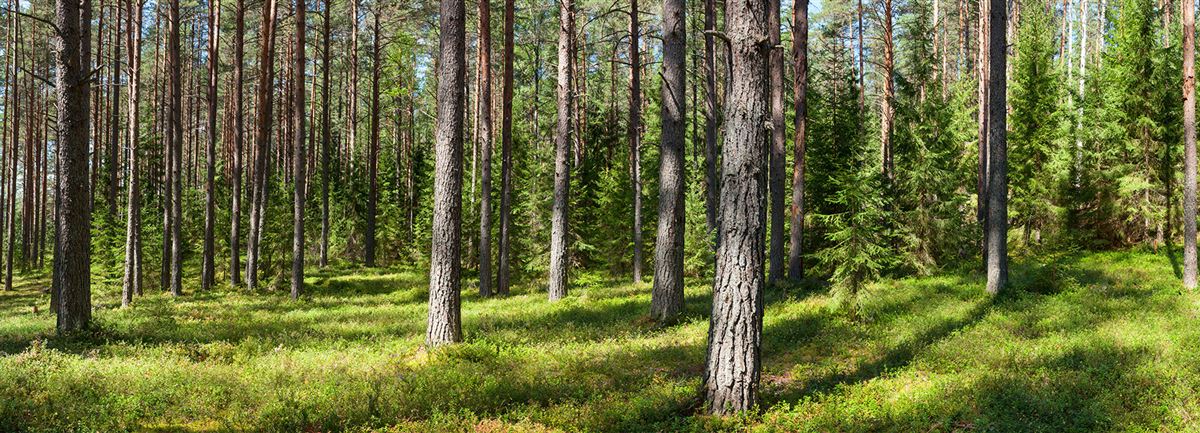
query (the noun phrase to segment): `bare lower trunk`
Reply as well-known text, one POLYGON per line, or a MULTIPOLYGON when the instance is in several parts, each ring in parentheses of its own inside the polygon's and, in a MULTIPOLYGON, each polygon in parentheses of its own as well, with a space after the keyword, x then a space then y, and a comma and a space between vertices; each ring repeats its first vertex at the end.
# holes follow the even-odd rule
POLYGON ((133 295, 141 292, 140 244, 141 232, 140 222, 141 216, 141 199, 138 156, 140 141, 138 111, 140 95, 141 45, 141 27, 142 23, 141 0, 126 0, 130 20, 126 38, 128 49, 129 74, 128 117, 128 161, 129 173, 127 181, 127 206, 125 256, 122 298, 122 306, 128 306, 132 301, 133 295))
POLYGON ((220 0, 214 0, 210 3, 209 16, 209 26, 210 38, 209 45, 208 130, 208 139, 206 151, 205 204, 205 212, 201 290, 211 290, 215 277, 215 193, 215 185, 217 126, 217 100, 220 19, 220 0))
POLYGON ((706 199, 706 226, 709 232, 715 234, 718 226, 718 207, 720 184, 718 173, 719 161, 717 135, 720 124, 716 88, 716 63, 714 33, 716 29, 716 17, 715 0, 704 0, 704 32, 704 87, 705 91, 704 110, 704 125, 705 146, 704 155, 706 199))
POLYGON ((321 162, 322 180, 321 203, 321 233, 319 266, 324 267, 328 265, 329 234, 330 230, 329 201, 330 170, 329 163, 331 147, 330 138, 330 128, 331 118, 329 101, 330 87, 330 40, 331 32, 330 27, 332 0, 325 0, 325 6, 323 24, 323 35, 324 39, 322 57, 322 115, 321 162))
POLYGON ((641 107, 642 103, 641 86, 641 68, 639 34, 640 24, 637 0, 631 0, 630 21, 630 64, 631 64, 629 121, 627 134, 629 142, 630 182, 633 195, 633 227, 632 231, 633 251, 632 269, 634 282, 642 282, 642 192, 640 158, 640 151, 641 107))
POLYGON ((491 181, 492 139, 492 123, 491 110, 492 106, 491 85, 491 54, 490 1, 479 1, 479 59, 478 68, 479 84, 478 89, 479 111, 479 137, 481 157, 480 164, 480 229, 479 256, 479 289, 481 296, 491 296, 491 181))
POLYGON ((272 85, 274 77, 275 25, 277 10, 277 0, 268 0, 264 5, 261 36, 260 68, 256 100, 257 117, 256 122, 253 178, 253 190, 247 248, 246 281, 247 288, 251 290, 257 289, 258 277, 257 273, 260 254, 262 226, 265 216, 267 188, 267 176, 271 131, 271 119, 273 118, 272 85))
POLYGON ((462 341, 460 310, 461 264, 462 156, 465 66, 465 6, 463 0, 440 0, 440 49, 438 66, 437 121, 435 132, 435 167, 432 245, 430 263, 430 282, 428 324, 426 338, 426 345, 437 346, 462 341))
POLYGON ((231 153, 232 176, 231 181, 231 221, 229 242, 230 246, 230 283, 234 286, 241 284, 240 273, 241 268, 240 255, 240 236, 243 190, 242 186, 243 170, 244 124, 243 101, 245 9, 244 0, 236 0, 234 41, 233 45, 234 55, 234 66, 232 84, 233 100, 232 107, 233 129, 233 147, 231 153))
POLYGON ((793 50, 795 75, 793 84, 795 109, 794 126, 794 143, 791 206, 791 221, 788 277, 794 282, 804 277, 803 246, 805 175, 805 151, 807 140, 807 101, 808 69, 808 0, 798 0, 794 3, 793 18, 793 50))
POLYGON ((660 157, 660 190, 658 228, 655 252, 655 273, 651 304, 651 316, 656 320, 666 322, 674 320, 683 310, 684 293, 683 274, 684 239, 683 234, 685 221, 684 208, 684 132, 686 62, 686 9, 683 0, 665 0, 663 6, 663 76, 662 135, 660 157))
POLYGON ((555 134, 555 169, 551 232, 549 283, 548 295, 550 300, 557 300, 567 296, 568 250, 568 209, 570 174, 570 153, 573 140, 572 105, 574 97, 571 84, 573 72, 571 65, 574 29, 574 0, 563 0, 559 2, 560 10, 558 45, 557 112, 557 122, 555 134))
POLYGON ((61 160, 59 207, 57 218, 58 249, 55 255, 55 276, 58 292, 56 307, 58 332, 63 333, 89 328, 91 316, 90 265, 90 200, 88 170, 88 117, 89 106, 88 83, 84 71, 85 59, 90 56, 90 43, 85 41, 89 26, 91 1, 57 0, 54 21, 59 31, 54 44, 54 54, 56 69, 55 80, 61 160), (81 20, 81 8, 85 11, 81 20))
POLYGON ((510 252, 510 240, 512 177, 512 113, 513 85, 514 18, 515 9, 514 0, 505 0, 504 23, 504 52, 503 56, 504 68, 502 74, 502 147, 500 222, 498 253, 497 285, 496 291, 499 296, 509 294, 510 278, 509 272, 510 252))
POLYGON ((786 162, 785 149, 785 134, 783 92, 783 55, 780 32, 780 0, 767 0, 768 11, 767 22, 771 49, 769 54, 770 106, 770 144, 769 167, 770 215, 770 236, 768 285, 780 280, 784 277, 784 175, 786 162))
POLYGON ((183 247, 181 230, 182 222, 182 163, 183 157, 182 68, 180 56, 180 9, 179 0, 171 0, 168 6, 168 57, 169 75, 169 121, 171 125, 169 139, 172 157, 168 169, 171 173, 171 181, 168 187, 172 189, 170 204, 171 224, 169 235, 171 247, 170 289, 173 296, 182 296, 182 252, 183 247))
POLYGON ((1006 89, 1007 40, 1006 27, 1007 6, 1005 2, 1000 0, 992 0, 990 6, 990 39, 989 48, 990 90, 987 108, 989 112, 988 144, 989 150, 988 154, 989 179, 987 189, 988 210, 987 263, 987 292, 994 294, 999 293, 1006 285, 1008 276, 1007 237, 1007 194, 1006 89))
POLYGON ((1184 231, 1184 268, 1183 283, 1185 288, 1194 289, 1197 284, 1196 208, 1197 204, 1196 193, 1197 183, 1195 114, 1195 74, 1194 70, 1195 56, 1195 23, 1193 2, 1188 1, 1180 2, 1182 7, 1183 33, 1183 94, 1184 102, 1183 121, 1185 145, 1185 167, 1183 215, 1184 231))
POLYGON ((293 200, 293 253, 290 296, 293 300, 299 297, 304 285, 304 255, 305 243, 304 220, 306 156, 305 147, 306 134, 305 97, 305 75, 306 13, 307 5, 301 0, 297 0, 294 7, 296 24, 295 45, 293 52, 293 67, 296 75, 293 81, 293 107, 296 126, 294 131, 293 170, 294 195, 293 200))
POLYGON ((733 67, 725 117, 727 126, 722 155, 722 176, 721 199, 722 219, 716 265, 706 365, 703 387, 708 411, 713 414, 727 414, 751 409, 756 403, 761 364, 760 355, 763 309, 766 177, 764 171, 767 131, 763 126, 768 120, 767 83, 768 50, 766 21, 760 18, 766 14, 766 4, 762 2, 734 2, 728 4, 727 33, 730 40, 733 67))
POLYGON ((382 109, 379 102, 380 96, 380 74, 381 64, 379 14, 377 9, 374 20, 374 35, 372 47, 373 58, 372 71, 370 128, 370 146, 367 159, 367 166, 369 182, 365 247, 365 265, 369 267, 376 265, 376 236, 378 192, 378 159, 380 128, 380 113, 382 109))

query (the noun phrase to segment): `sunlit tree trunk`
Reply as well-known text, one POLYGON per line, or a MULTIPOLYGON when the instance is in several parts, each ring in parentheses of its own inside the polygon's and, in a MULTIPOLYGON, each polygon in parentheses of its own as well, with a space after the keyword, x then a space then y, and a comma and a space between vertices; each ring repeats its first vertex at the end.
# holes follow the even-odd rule
POLYGON ((684 161, 686 54, 686 8, 683 0, 665 0, 663 6, 663 96, 661 112, 662 132, 660 156, 660 189, 658 227, 655 254, 655 273, 651 304, 651 315, 655 320, 669 322, 682 312, 684 298, 683 269, 684 243, 684 180, 685 172, 684 161))
POLYGON ((642 95, 641 87, 640 26, 640 19, 637 0, 631 0, 630 19, 630 49, 629 53, 631 74, 630 83, 630 100, 628 130, 630 173, 630 180, 633 196, 633 228, 632 232, 633 250, 632 268, 634 281, 639 283, 642 279, 642 196, 641 171, 640 157, 641 149, 641 115, 642 95))
POLYGON ((510 243, 512 176, 512 126, 514 26, 515 5, 513 0, 505 0, 504 20, 502 90, 501 177, 500 227, 498 251, 497 282, 496 293, 503 296, 509 294, 510 276, 510 243))
POLYGON ((992 0, 989 5, 990 19, 989 27, 990 31, 989 55, 990 89, 987 108, 989 113, 988 120, 988 168, 987 203, 987 292, 994 294, 998 293, 1007 285, 1008 273, 1007 240, 1007 196, 1008 192, 1007 169, 1006 112, 1007 94, 1006 90, 1007 40, 1006 28, 1007 6, 1004 1, 992 0))
POLYGON ((557 88, 557 123, 555 133, 555 167, 551 233, 549 282, 549 300, 557 300, 566 296, 568 287, 568 210, 570 175, 570 155, 573 135, 572 114, 573 95, 572 86, 573 69, 571 65, 572 51, 575 27, 574 18, 574 0, 560 0, 559 5, 559 18, 557 88))
POLYGON ((1195 29, 1194 6, 1191 1, 1181 1, 1183 28, 1183 93, 1184 103, 1183 120, 1185 147, 1185 167, 1183 216, 1184 222, 1184 267, 1183 284, 1186 289, 1195 289, 1197 282, 1196 220, 1197 192, 1196 142, 1195 119, 1195 65, 1195 29))
POLYGON ((56 217, 58 244, 56 249, 54 271, 58 293, 56 307, 58 332, 65 333, 88 328, 91 320, 90 260, 91 246, 90 200, 88 170, 88 117, 89 105, 88 84, 84 67, 92 49, 84 36, 90 31, 91 1, 56 0, 54 23, 58 30, 53 46, 56 69, 54 76, 57 99, 59 146, 61 157, 59 212, 56 217))
POLYGON ((794 139, 791 208, 790 246, 788 278, 794 282, 804 277, 803 246, 805 177, 805 152, 807 141, 807 97, 808 75, 808 0, 795 0, 793 8, 793 53, 794 71, 793 84, 795 109, 794 124, 794 139))
POLYGON ((481 296, 492 296, 491 279, 491 183, 492 138, 491 51, 490 0, 479 0, 479 61, 478 66, 479 84, 478 89, 479 111, 479 137, 481 157, 480 168, 481 172, 480 215, 479 271, 479 289, 481 296))

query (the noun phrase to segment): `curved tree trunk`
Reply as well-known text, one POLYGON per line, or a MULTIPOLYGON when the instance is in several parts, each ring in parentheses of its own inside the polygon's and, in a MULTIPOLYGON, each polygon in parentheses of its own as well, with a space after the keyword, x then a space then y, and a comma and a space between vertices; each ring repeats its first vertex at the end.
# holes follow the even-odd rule
POLYGON ((435 167, 432 244, 430 263, 430 291, 426 345, 437 346, 462 341, 460 310, 461 258, 463 128, 465 65, 465 6, 463 0, 440 0, 440 49, 438 66, 437 121, 435 132, 435 167))
POLYGON ((766 189, 764 168, 767 132, 763 126, 768 119, 767 86, 768 47, 762 37, 767 34, 765 2, 734 2, 728 4, 727 33, 730 40, 733 65, 725 114, 727 126, 722 155, 721 223, 715 273, 706 365, 703 388, 708 411, 713 414, 727 414, 749 409, 756 403, 761 364, 760 356, 763 304, 764 271, 765 199, 766 189))
POLYGON ((655 320, 667 322, 673 320, 683 309, 684 294, 683 273, 684 238, 684 141, 685 127, 684 122, 686 90, 686 11, 684 0, 665 0, 663 6, 663 99, 661 112, 662 132, 660 156, 660 190, 658 228, 656 244, 655 273, 651 304, 651 315, 655 320))
POLYGON ((568 264, 568 203, 570 179, 570 156, 573 132, 572 123, 573 116, 572 109, 573 98, 571 60, 575 25, 574 20, 574 0, 560 0, 560 19, 559 19, 557 87, 557 122, 555 134, 555 169, 551 232, 549 283, 549 300, 557 300, 567 296, 568 264))

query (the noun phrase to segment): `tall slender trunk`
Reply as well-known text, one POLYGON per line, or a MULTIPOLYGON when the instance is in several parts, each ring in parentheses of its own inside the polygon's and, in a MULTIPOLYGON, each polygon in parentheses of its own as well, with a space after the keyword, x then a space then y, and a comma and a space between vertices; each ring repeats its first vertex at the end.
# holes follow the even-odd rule
POLYGON ((791 221, 788 278, 794 282, 804 277, 803 246, 805 175, 805 152, 807 140, 807 102, 808 68, 808 0, 796 0, 793 7, 793 57, 794 79, 793 83, 795 112, 794 121, 794 140, 791 209, 791 221))
POLYGON ((770 231, 768 285, 784 278, 784 181, 786 160, 785 149, 785 139, 786 127, 784 123, 783 82, 783 53, 781 43, 780 27, 781 0, 767 0, 767 14, 768 36, 770 43, 768 74, 770 82, 770 151, 769 155, 770 231))
POLYGON ((491 83, 491 11, 490 0, 479 0, 479 61, 478 65, 479 85, 478 89, 479 111, 479 134, 481 157, 480 229, 479 256, 479 289, 481 296, 492 296, 491 279, 491 198, 492 124, 491 110, 492 106, 491 83))
POLYGON ((359 9, 359 0, 350 0, 350 30, 351 34, 350 41, 350 74, 348 108, 346 115, 348 119, 347 162, 352 165, 357 143, 358 111, 359 58, 358 47, 359 31, 358 27, 359 9))
POLYGON ((632 231, 633 247, 633 280, 640 283, 642 279, 642 192, 640 159, 641 147, 641 117, 642 93, 641 88, 640 25, 640 14, 637 0, 631 0, 630 21, 630 62, 631 66, 630 91, 630 101, 628 131, 630 171, 630 179, 633 195, 633 227, 632 231))
POLYGON ((704 0, 704 90, 705 94, 704 107, 704 121, 705 149, 704 153, 706 200, 706 229, 715 236, 719 223, 718 206, 720 190, 720 180, 718 176, 719 155, 718 136, 718 130, 720 123, 716 89, 716 78, 717 72, 716 63, 714 34, 716 30, 716 15, 715 0, 704 0))
POLYGON ((323 21, 322 83, 322 108, 321 169, 322 173, 321 210, 321 224, 320 257, 319 266, 324 267, 328 265, 329 234, 330 230, 329 199, 329 184, 330 170, 329 163, 331 147, 330 138, 330 125, 331 121, 330 106, 330 72, 331 68, 330 53, 330 40, 331 32, 330 27, 332 0, 325 0, 325 7, 323 21))
MULTIPOLYGON (((4 263, 4 291, 12 290, 13 256, 15 247, 16 197, 18 156, 20 152, 21 133, 21 94, 20 77, 17 73, 12 77, 9 90, 13 92, 10 106, 5 107, 5 116, 10 118, 11 136, 5 160, 1 163, 5 171, 6 189, 5 213, 8 217, 3 227, 5 243, 3 259, 4 263)), ((15 69, 19 72, 23 51, 20 42, 21 27, 19 21, 15 25, 16 29, 12 57, 15 69)))
POLYGON ((504 20, 502 89, 501 176, 500 228, 498 249, 497 294, 503 296, 509 294, 510 277, 509 273, 510 261, 510 240, 512 177, 512 110, 513 88, 514 17, 515 9, 514 0, 505 0, 504 20))
POLYGON ((977 185, 977 220, 983 233, 982 248, 983 261, 987 263, 987 239, 989 234, 988 223, 988 190, 990 178, 990 167, 989 158, 990 148, 988 144, 989 136, 989 97, 990 93, 989 52, 988 47, 990 40, 989 33, 989 17, 990 5, 993 1, 1003 4, 1005 0, 980 0, 980 7, 978 19, 978 46, 976 66, 977 70, 977 94, 978 108, 977 112, 978 146, 979 157, 978 162, 977 185))
MULTIPOLYGON (((304 283, 304 254, 305 244, 304 221, 306 155, 305 148, 306 133, 305 98, 305 82, 306 12, 307 6, 304 0, 295 0, 295 47, 293 53, 293 69, 295 74, 292 82, 293 90, 293 107, 296 125, 294 133, 293 168, 294 197, 293 220, 293 254, 290 297, 294 300, 300 296, 304 283)), ((378 12, 375 20, 378 24, 378 12)))
POLYGON ((182 259, 183 247, 181 230, 182 222, 182 177, 183 141, 182 68, 180 56, 180 0, 170 0, 168 8, 168 57, 170 97, 169 106, 169 121, 171 125, 169 141, 171 159, 169 167, 171 174, 171 181, 168 187, 172 189, 170 204, 171 223, 169 235, 171 242, 171 270, 170 287, 173 296, 182 296, 182 259))
POLYGON ((125 257, 122 299, 122 306, 128 306, 132 301, 133 295, 141 293, 141 203, 139 171, 139 156, 140 134, 138 112, 140 93, 142 4, 140 0, 127 0, 128 20, 126 43, 128 47, 128 71, 129 89, 127 113, 128 166, 129 172, 127 182, 127 203, 125 257))
POLYGON ((571 67, 572 51, 575 27, 574 16, 574 0, 560 0, 559 5, 559 20, 557 80, 557 123, 555 133, 555 163, 554 190, 552 212, 549 282, 548 294, 551 301, 566 297, 568 289, 568 210, 570 175, 570 153, 573 140, 572 107, 574 96, 572 86, 573 67, 571 67))
MULTIPOLYGON (((110 118, 109 122, 110 134, 109 144, 106 148, 107 184, 106 194, 108 205, 107 209, 109 217, 115 221, 117 216, 118 174, 120 170, 118 156, 120 129, 120 88, 121 28, 124 11, 118 0, 114 6, 117 11, 111 38, 112 54, 110 73, 110 118)), ((32 190, 29 195, 30 205, 36 197, 32 190)), ((28 226, 32 231, 33 225, 28 226)), ((25 263, 28 263, 28 256, 25 263)))
POLYGON ((257 271, 260 254, 260 243, 267 198, 267 174, 271 134, 271 123, 273 116, 272 85, 274 81, 274 59, 276 30, 277 0, 267 0, 264 4, 261 35, 260 70, 255 104, 257 111, 254 154, 252 207, 247 248, 246 283, 249 290, 256 290, 258 280, 257 271))
POLYGON ((438 346, 462 341, 460 310, 461 265, 462 157, 465 66, 465 6, 463 0, 440 0, 440 47, 438 67, 437 116, 435 135, 435 167, 432 245, 430 264, 430 284, 428 321, 426 345, 438 346))
POLYGON ((380 129, 380 90, 379 86, 381 63, 380 40, 379 10, 376 10, 374 18, 374 32, 372 46, 372 54, 373 58, 372 67, 371 109, 370 118, 370 147, 368 153, 367 163, 369 183, 369 190, 367 208, 367 220, 365 253, 365 265, 369 267, 375 266, 376 260, 376 235, 378 191, 378 160, 380 129))
POLYGON ((218 78, 220 19, 220 0, 211 0, 209 8, 208 98, 208 136, 206 152, 205 205, 202 275, 201 284, 202 290, 209 290, 213 285, 215 269, 215 242, 214 238, 215 222, 215 175, 217 130, 218 78))
POLYGON ((990 33, 989 52, 990 92, 988 100, 988 139, 989 155, 988 159, 989 177, 987 189, 988 210, 987 249, 987 292, 993 294, 999 293, 1007 285, 1008 273, 1007 240, 1007 197, 1008 191, 1007 168, 1006 120, 1007 98, 1007 41, 1006 28, 1007 6, 1003 0, 991 0, 990 5, 990 33))
POLYGON ((58 174, 61 187, 58 197, 60 212, 56 215, 57 241, 54 270, 57 293, 57 329, 60 334, 89 328, 91 316, 90 263, 90 200, 88 172, 88 118, 89 104, 88 85, 84 66, 91 50, 86 34, 90 32, 91 1, 56 0, 54 23, 58 29, 54 51, 56 70, 55 78, 61 170, 58 174))
POLYGON ((684 292, 683 280, 685 172, 684 150, 686 85, 686 8, 683 0, 665 0, 663 6, 663 104, 661 109, 662 131, 660 158, 660 190, 658 228, 655 252, 655 274, 651 305, 651 315, 655 320, 666 322, 674 320, 683 310, 684 292))
POLYGON ((882 65, 882 80, 883 94, 880 100, 881 108, 881 140, 882 170, 884 179, 888 183, 887 188, 892 188, 895 177, 892 142, 895 110, 894 106, 895 100, 895 52, 893 34, 893 0, 882 0, 881 22, 882 22, 881 30, 883 54, 882 65))
POLYGON ((244 120, 243 87, 244 81, 244 54, 245 8, 244 0, 235 0, 235 26, 233 47, 234 53, 233 77, 231 82, 233 98, 232 104, 233 134, 233 146, 231 152, 231 218, 229 241, 230 247, 230 281, 233 286, 241 284, 240 237, 243 192, 242 181, 243 176, 244 120))
POLYGON ((722 176, 721 199, 722 219, 716 264, 705 373, 702 386, 709 413, 721 415, 748 410, 756 405, 761 367, 760 355, 763 307, 766 200, 766 181, 763 164, 766 160, 767 129, 762 126, 769 120, 767 67, 770 47, 763 37, 768 34, 764 17, 767 12, 767 2, 732 2, 727 5, 727 32, 730 42, 733 65, 725 114, 727 126, 722 155, 722 176))
POLYGON ((1184 221, 1184 267, 1183 284, 1186 289, 1194 289, 1197 285, 1197 248, 1196 244, 1197 230, 1196 226, 1197 186, 1195 111, 1195 29, 1194 6, 1191 1, 1181 1, 1183 28, 1183 97, 1184 101, 1183 122, 1185 146, 1184 187, 1183 217, 1184 221))

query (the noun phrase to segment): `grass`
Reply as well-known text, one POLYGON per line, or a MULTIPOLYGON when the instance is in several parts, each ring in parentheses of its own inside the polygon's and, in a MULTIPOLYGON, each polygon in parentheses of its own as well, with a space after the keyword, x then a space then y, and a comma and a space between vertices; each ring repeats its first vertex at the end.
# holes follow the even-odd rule
POLYGON ((0 431, 268 431, 291 432, 314 431, 921 431, 1200 431, 1200 294, 1181 292, 1171 257, 1140 252, 1111 252, 1015 261, 1012 292, 996 299, 982 295, 982 278, 970 273, 885 281, 872 286, 862 321, 852 322, 830 308, 831 299, 821 291, 770 289, 764 321, 761 411, 725 420, 701 415, 697 395, 705 357, 709 288, 705 281, 688 281, 685 319, 677 325, 659 329, 647 320, 650 285, 611 281, 589 274, 574 279, 571 298, 552 304, 537 289, 527 286, 508 298, 482 299, 465 288, 463 314, 467 342, 441 351, 422 351, 427 291, 424 274, 413 271, 332 271, 309 278, 309 295, 293 303, 282 293, 221 290, 174 299, 156 292, 121 310, 116 288, 102 284, 95 295, 98 330, 86 336, 54 337, 52 314, 32 307, 48 303, 39 279, 20 280, 13 292, 0 292, 0 431))

